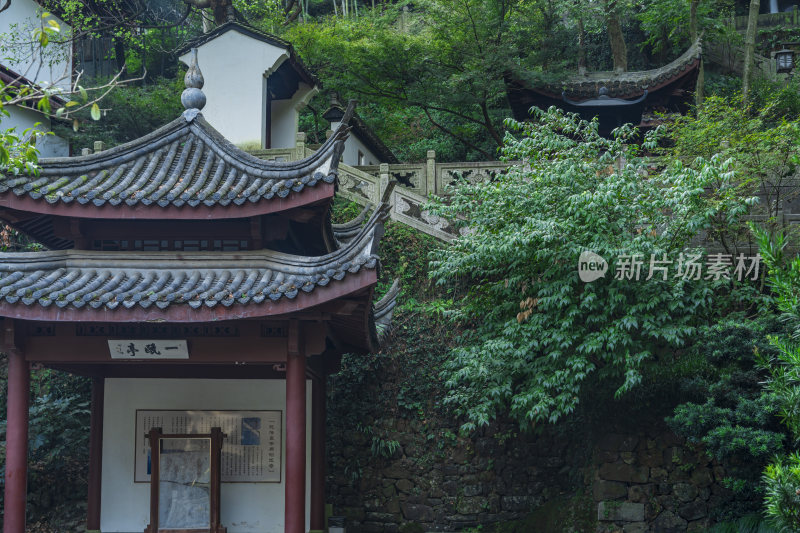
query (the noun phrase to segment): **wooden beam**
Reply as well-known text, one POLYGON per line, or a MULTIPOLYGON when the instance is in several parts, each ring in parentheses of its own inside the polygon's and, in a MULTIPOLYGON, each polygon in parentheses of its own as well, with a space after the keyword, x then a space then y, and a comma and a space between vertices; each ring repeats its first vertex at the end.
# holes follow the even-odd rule
MULTIPOLYGON (((179 360, 182 365, 203 364, 270 363, 286 362, 287 338, 272 337, 266 338, 257 337, 219 338, 200 337, 187 339, 189 359, 179 360)), ((45 364, 92 363, 101 363, 117 365, 131 365, 150 364, 155 365, 174 364, 177 360, 135 360, 111 359, 107 337, 71 337, 54 336, 50 337, 29 337, 29 348, 26 352, 26 356, 29 361, 45 364)))
POLYGON ((214 365, 191 365, 169 364, 152 365, 146 364, 116 365, 94 364, 76 364, 48 364, 47 367, 77 375, 81 375, 94 377, 115 378, 208 379, 285 379, 285 371, 276 370, 274 364, 214 365))

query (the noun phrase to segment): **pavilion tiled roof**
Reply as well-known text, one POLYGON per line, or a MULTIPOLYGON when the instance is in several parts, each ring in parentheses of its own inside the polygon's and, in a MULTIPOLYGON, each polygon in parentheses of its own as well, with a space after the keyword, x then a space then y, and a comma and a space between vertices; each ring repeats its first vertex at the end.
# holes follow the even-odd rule
POLYGON ((157 206, 161 208, 255 204, 285 198, 292 192, 298 193, 319 183, 333 183, 336 178, 339 159, 348 128, 341 128, 314 154, 302 160, 290 162, 270 162, 255 157, 234 146, 209 125, 197 110, 191 109, 175 120, 147 136, 105 151, 79 157, 41 159, 39 175, 0 175, 0 196, 9 191, 19 198, 27 198, 49 204, 112 206, 157 206))
POLYGON ((680 56, 672 62, 655 69, 641 71, 619 72, 608 71, 602 72, 590 72, 584 75, 577 75, 555 83, 547 83, 535 86, 526 83, 518 82, 534 91, 542 93, 560 100, 563 92, 567 97, 577 100, 596 97, 600 89, 604 87, 608 90, 608 96, 615 98, 634 98, 643 95, 645 91, 653 92, 665 84, 682 76, 696 67, 699 63, 702 52, 702 44, 699 38, 680 56))
MULTIPOLYGON (((196 309, 232 306, 236 304, 249 306, 295 298, 302 293, 311 293, 319 288, 338 283, 364 269, 375 270, 379 264, 376 249, 380 231, 376 231, 389 211, 383 206, 375 211, 356 237, 349 241, 347 246, 327 255, 318 257, 296 256, 267 250, 223 253, 195 252, 105 252, 73 250, 0 254, 0 303, 25 308, 45 308, 106 310, 156 307, 162 310, 181 306, 196 309)), ((266 316, 255 310, 247 316, 266 316)), ((385 315, 385 302, 381 307, 381 317, 385 315)))

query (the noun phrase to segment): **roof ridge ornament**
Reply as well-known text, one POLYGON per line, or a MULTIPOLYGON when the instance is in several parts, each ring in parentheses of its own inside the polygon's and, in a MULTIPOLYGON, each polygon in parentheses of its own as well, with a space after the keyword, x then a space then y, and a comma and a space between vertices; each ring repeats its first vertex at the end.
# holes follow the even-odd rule
POLYGON ((206 97, 201 89, 204 84, 204 78, 198 64, 197 53, 197 47, 191 49, 191 62, 184 78, 186 88, 181 95, 181 102, 187 110, 183 114, 188 122, 192 121, 206 104, 206 97))

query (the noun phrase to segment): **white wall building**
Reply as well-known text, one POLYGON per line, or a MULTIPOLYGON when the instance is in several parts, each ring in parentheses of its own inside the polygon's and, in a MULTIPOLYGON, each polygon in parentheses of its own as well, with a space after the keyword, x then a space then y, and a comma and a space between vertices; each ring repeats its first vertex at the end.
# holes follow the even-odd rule
MULTIPOLYGON (((316 79, 302 65, 290 44, 276 37, 235 22, 228 22, 208 33, 191 46, 198 48, 198 62, 205 79, 204 91, 209 105, 202 111, 206 120, 226 138, 235 144, 252 148, 294 148, 300 111, 318 91, 316 79)), ((188 65, 191 59, 187 50, 179 59, 188 65)))
MULTIPOLYGON (((5 83, 10 83, 18 80, 22 83, 35 84, 46 86, 54 85, 65 90, 71 88, 73 60, 71 44, 60 45, 54 42, 43 49, 31 43, 33 31, 43 24, 41 5, 32 0, 14 0, 0 17, 0 38, 6 48, 0 58, 0 78, 5 83)), ((18 133, 35 126, 44 131, 51 131, 51 119, 34 108, 18 106, 6 106, 9 117, 0 117, 0 127, 4 130, 15 128, 18 133)), ((51 135, 38 145, 40 157, 60 157, 69 155, 69 145, 65 139, 51 135)), ((61 39, 70 34, 71 27, 53 15, 49 17, 59 22, 61 39)))
MULTIPOLYGON (((351 133, 346 142, 342 157, 342 162, 351 166, 369 166, 384 163, 395 164, 399 162, 396 157, 391 151, 356 113, 350 120, 351 133)), ((339 126, 345 114, 345 110, 334 93, 331 100, 331 104, 322 117, 329 121, 331 130, 335 131, 339 126)))
MULTIPOLYGON (((246 148, 294 148, 300 111, 319 90, 318 82, 297 57, 290 43, 273 36, 235 22, 227 22, 193 43, 198 50, 198 63, 205 80, 204 90, 208 103, 202 112, 207 121, 231 142, 246 148)), ((351 121, 352 131, 345 144, 342 162, 352 166, 373 165, 398 162, 394 155, 357 115, 351 121)), ((344 115, 344 109, 335 101, 324 115, 335 131, 344 115)), ((192 59, 187 49, 179 59, 188 65, 192 59)))

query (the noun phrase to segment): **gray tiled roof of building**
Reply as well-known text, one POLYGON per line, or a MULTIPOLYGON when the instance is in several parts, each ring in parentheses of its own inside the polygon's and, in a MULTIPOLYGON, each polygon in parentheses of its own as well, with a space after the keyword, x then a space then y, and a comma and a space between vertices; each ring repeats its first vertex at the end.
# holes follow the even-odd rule
POLYGON ((301 292, 310 293, 317 287, 335 283, 363 269, 377 269, 380 264, 375 250, 380 233, 375 230, 387 218, 388 209, 384 205, 375 211, 356 237, 344 247, 330 254, 318 257, 296 256, 267 250, 225 253, 215 252, 105 252, 73 250, 0 254, 0 301, 11 304, 46 307, 107 309, 155 306, 161 309, 182 305, 194 308, 251 304, 295 298, 301 292))
POLYGON ((208 124, 196 110, 187 110, 182 116, 147 136, 105 151, 79 157, 41 159, 39 175, 0 175, 0 195, 9 191, 19 197, 28 197, 53 204, 76 204, 145 206, 156 205, 161 207, 239 205, 282 198, 322 182, 333 183, 336 178, 339 159, 348 128, 341 128, 314 154, 302 160, 290 162, 270 162, 251 156, 230 143, 208 124))
POLYGON ((656 69, 642 71, 616 72, 607 71, 595 72, 590 72, 585 75, 577 75, 556 83, 549 83, 531 88, 550 94, 560 99, 563 91, 568 97, 576 99, 597 97, 600 88, 605 87, 610 97, 623 98, 631 98, 640 96, 647 90, 651 91, 656 87, 677 77, 692 67, 702 54, 702 43, 699 38, 680 56, 673 61, 656 69))

